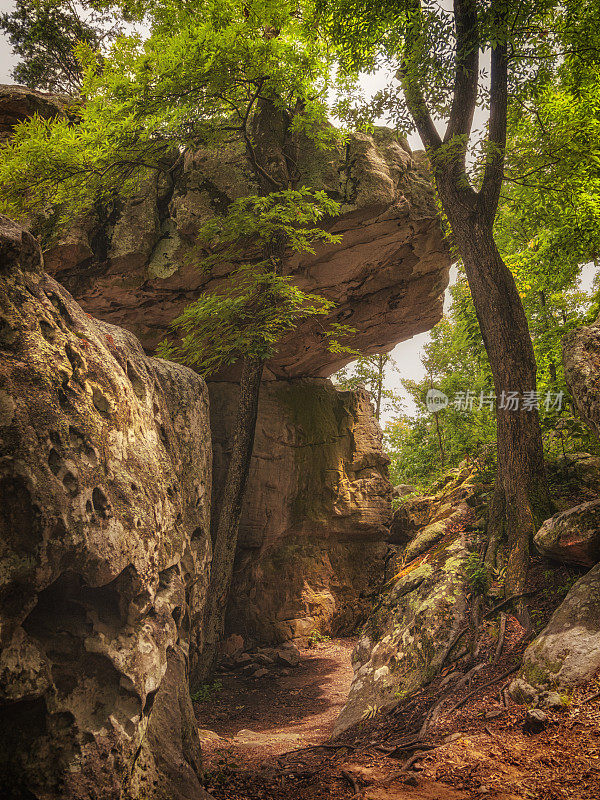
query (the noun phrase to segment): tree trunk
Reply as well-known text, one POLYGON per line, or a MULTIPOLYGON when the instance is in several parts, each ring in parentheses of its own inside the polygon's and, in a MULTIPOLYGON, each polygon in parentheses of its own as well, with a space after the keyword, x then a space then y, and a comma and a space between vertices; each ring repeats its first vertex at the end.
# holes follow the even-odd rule
POLYGON ((376 406, 376 410, 375 415, 378 422, 380 421, 383 384, 383 377, 385 365, 384 360, 384 356, 380 354, 377 357, 377 383, 376 406))
POLYGON ((440 453, 441 469, 444 470, 445 466, 445 455, 443 446, 443 442, 440 423, 439 421, 438 412, 434 412, 434 417, 440 453))
POLYGON ((232 452, 219 505, 219 514, 214 539, 210 578, 203 622, 203 650, 191 677, 193 686, 203 683, 214 668, 219 643, 223 635, 226 609, 233 573, 242 504, 247 484, 253 448, 258 410, 260 388, 264 362, 257 359, 244 359, 239 389, 239 404, 232 452))
POLYGON ((506 586, 507 597, 524 592, 528 566, 530 542, 537 528, 550 514, 552 509, 546 482, 541 433, 537 408, 524 408, 523 397, 536 392, 536 363, 526 317, 513 277, 501 258, 493 237, 492 226, 478 219, 476 210, 457 207, 446 198, 445 209, 451 224, 458 249, 462 257, 482 335, 492 371, 497 398, 498 464, 504 490, 509 551, 506 586), (519 397, 518 408, 511 408, 510 397, 519 397))
POLYGON ((489 571, 493 570, 498 564, 498 553, 503 534, 505 513, 505 497, 503 484, 500 469, 498 471, 491 500, 489 504, 487 531, 488 542, 484 560, 485 565, 489 571))

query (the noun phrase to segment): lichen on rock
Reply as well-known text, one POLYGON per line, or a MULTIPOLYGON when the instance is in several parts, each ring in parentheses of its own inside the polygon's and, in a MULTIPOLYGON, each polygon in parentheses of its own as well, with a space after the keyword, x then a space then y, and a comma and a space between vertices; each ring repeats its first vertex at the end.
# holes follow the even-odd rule
POLYGON ((468 508, 465 502, 477 492, 470 480, 471 470, 456 470, 438 495, 409 499, 396 513, 392 533, 393 540, 408 539, 408 544, 400 553, 398 572, 382 591, 363 628, 361 637, 353 655, 354 677, 347 702, 336 723, 335 734, 339 734, 368 715, 393 706, 416 691, 438 673, 453 649, 458 634, 467 623, 469 608, 467 598, 471 590, 466 567, 478 543, 478 536, 467 516, 468 508), (457 533, 450 527, 458 522, 457 533))

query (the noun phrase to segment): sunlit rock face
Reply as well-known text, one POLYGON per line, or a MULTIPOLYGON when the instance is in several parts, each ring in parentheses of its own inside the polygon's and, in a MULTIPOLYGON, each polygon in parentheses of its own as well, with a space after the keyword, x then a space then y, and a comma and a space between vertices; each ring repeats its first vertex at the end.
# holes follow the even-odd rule
MULTIPOLYGON (((374 418, 367 392, 338 391, 326 379, 300 379, 291 381, 266 381, 261 390, 259 418, 248 489, 244 503, 235 578, 228 618, 229 629, 268 644, 290 639, 305 640, 313 631, 349 633, 365 618, 372 594, 384 579, 388 532, 391 516, 391 485, 387 476, 388 459, 382 452, 381 431, 374 418)), ((230 437, 237 405, 237 387, 230 383, 211 383, 210 387, 216 488, 220 486, 231 442, 230 437)))
MULTIPOLYGON (((329 319, 355 328, 352 344, 363 353, 389 351, 395 344, 432 327, 441 317, 444 291, 448 283, 449 254, 441 232, 429 172, 423 155, 413 155, 404 140, 382 127, 370 135, 355 133, 345 143, 323 152, 307 141, 299 147, 298 184, 324 190, 341 205, 341 215, 325 223, 331 232, 342 236, 340 244, 317 247, 315 254, 289 255, 286 270, 303 290, 320 293, 337 304, 329 319)), ((202 291, 211 290, 237 265, 223 262, 209 273, 196 268, 202 254, 194 250, 199 227, 216 214, 224 212, 231 200, 259 192, 242 150, 221 147, 216 151, 196 151, 174 161, 169 172, 147 176, 132 199, 87 216, 46 246, 45 266, 74 296, 89 313, 133 332, 150 352, 163 337, 171 320, 202 291)), ((326 320, 309 320, 289 337, 269 365, 273 377, 328 376, 350 359, 328 351, 324 334, 326 320)), ((0 131, 7 135, 15 123, 35 112, 47 117, 68 112, 63 99, 17 87, 0 87, 0 131)), ((267 142, 257 142, 277 161, 277 143, 274 136, 267 142)))
POLYGON ((410 499, 396 512, 391 537, 393 541, 405 541, 395 565, 395 574, 384 586, 372 608, 353 654, 354 675, 348 699, 336 723, 334 736, 381 709, 389 709, 413 694, 440 672, 449 656, 468 643, 472 632, 458 639, 459 632, 468 627, 469 611, 468 596, 472 590, 468 580, 467 565, 472 554, 477 552, 479 542, 469 504, 474 502, 478 489, 473 483, 472 468, 466 467, 451 471, 446 482, 439 484, 437 495, 410 499))
POLYGON ((207 390, 203 380, 189 369, 147 357, 132 334, 89 317, 63 288, 42 272, 39 247, 29 233, 0 217, 0 772, 5 796, 36 798, 191 798, 204 796, 198 781, 199 748, 186 679, 188 654, 193 660, 205 594, 210 545, 211 453, 207 390), (165 706, 165 692, 171 707, 170 728, 155 719, 165 706))

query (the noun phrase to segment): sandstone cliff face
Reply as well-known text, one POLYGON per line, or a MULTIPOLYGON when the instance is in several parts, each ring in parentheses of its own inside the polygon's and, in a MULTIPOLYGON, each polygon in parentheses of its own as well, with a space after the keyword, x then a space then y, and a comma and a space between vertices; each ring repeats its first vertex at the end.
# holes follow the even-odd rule
POLYGON ((0 221, 0 590, 0 769, 4 791, 32 798, 192 798, 205 796, 198 783, 199 747, 186 680, 186 661, 199 645, 194 636, 203 605, 210 548, 209 532, 211 457, 207 391, 203 381, 189 369, 146 357, 132 334, 90 318, 56 282, 42 273, 38 246, 31 236, 2 217, 0 221), (170 707, 170 729, 156 719, 166 702, 170 707))
MULTIPOLYGON (((229 629, 265 643, 305 637, 315 630, 342 633, 351 631, 365 615, 370 596, 383 580, 391 506, 391 485, 387 477, 387 459, 381 448, 381 433, 373 414, 368 394, 364 392, 339 392, 325 379, 305 379, 293 381, 268 381, 263 384, 252 467, 242 517, 236 574, 229 615, 229 629)), ((236 408, 237 388, 230 383, 210 384, 215 474, 215 485, 219 487, 230 444, 229 436, 236 408)))
MULTIPOLYGON (((231 628, 268 642, 304 636, 313 629, 345 631, 362 618, 371 594, 381 582, 390 513, 389 490, 380 436, 364 395, 339 394, 322 382, 298 384, 298 377, 328 376, 349 359, 327 352, 322 321, 306 323, 287 340, 266 370, 250 484, 243 514, 237 577, 229 619, 231 628)), ((290 256, 286 267, 296 283, 307 291, 318 292, 338 303, 332 319, 357 329, 352 345, 366 352, 380 352, 417 333, 431 328, 441 317, 443 297, 448 278, 449 257, 441 233, 427 167, 391 132, 380 128, 372 137, 356 133, 344 147, 321 153, 308 146, 300 147, 299 173, 306 185, 322 188, 341 203, 342 215, 328 222, 332 232, 342 234, 341 244, 319 248, 314 255, 290 256)), ((90 313, 134 332, 149 352, 164 335, 170 321, 201 291, 211 289, 237 265, 225 263, 207 274, 197 270, 191 257, 198 227, 232 200, 258 191, 242 153, 237 149, 188 153, 167 175, 147 177, 132 200, 82 220, 45 251, 46 265, 90 313)), ((215 494, 220 489, 235 407, 234 371, 211 383, 212 425, 215 444, 215 494)), ((0 123, 7 108, 15 108, 14 86, 0 90, 0 123)), ((22 119, 28 110, 20 99, 22 119)), ((59 101, 55 113, 65 113, 59 101)))
MULTIPOLYGON (((330 319, 354 327, 357 332, 352 345, 365 353, 387 351, 397 343, 431 328, 442 316, 443 293, 448 283, 449 256, 441 232, 428 171, 422 157, 412 155, 405 142, 387 129, 377 129, 373 135, 353 134, 347 144, 323 153, 308 143, 301 147, 298 168, 301 183, 324 190, 341 203, 342 214, 328 223, 332 233, 342 234, 341 244, 318 248, 315 254, 289 257, 287 269, 301 289, 322 294, 338 304, 330 319)), ((207 274, 197 269, 193 248, 198 227, 216 213, 222 213, 232 199, 258 192, 242 151, 236 148, 189 153, 166 174, 147 177, 132 200, 83 219, 45 251, 46 268, 73 294, 87 312, 133 332, 150 352, 163 337, 169 323, 200 291, 211 290, 236 264, 225 263, 207 274)), ((322 319, 308 321, 284 342, 279 353, 269 366, 276 377, 329 376, 350 359, 327 351, 323 334, 326 324, 322 319)), ((54 104, 57 113, 65 113, 61 99, 15 87, 0 87, 0 130, 9 131, 15 120, 24 118, 44 100, 44 116, 54 104)))

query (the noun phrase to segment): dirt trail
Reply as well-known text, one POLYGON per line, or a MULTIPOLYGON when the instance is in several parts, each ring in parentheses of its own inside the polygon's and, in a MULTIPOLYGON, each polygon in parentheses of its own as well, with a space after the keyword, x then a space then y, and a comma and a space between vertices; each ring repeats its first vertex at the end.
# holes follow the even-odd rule
POLYGON ((533 737, 522 732, 526 708, 510 703, 505 709, 500 693, 506 669, 519 664, 525 642, 518 634, 518 623, 513 619, 507 636, 506 651, 498 665, 489 664, 494 648, 480 656, 489 663, 451 699, 466 699, 461 709, 444 711, 426 735, 429 743, 407 770, 402 769, 411 750, 403 745, 396 757, 391 751, 413 731, 418 731, 428 710, 436 704, 444 690, 440 678, 389 713, 365 722, 341 737, 348 746, 334 749, 313 746, 327 741, 347 694, 352 676, 350 657, 353 640, 337 640, 302 652, 300 665, 283 675, 274 670, 260 678, 246 678, 230 675, 222 677, 223 689, 196 706, 199 728, 212 731, 203 735, 207 788, 217 800, 465 800, 482 797, 497 800, 598 800, 600 796, 600 678, 573 694, 562 711, 548 712, 548 729, 533 737))
POLYGON ((302 649, 300 665, 284 671, 271 671, 260 678, 245 678, 239 675, 226 675, 220 678, 223 688, 212 695, 208 701, 196 705, 198 724, 201 729, 207 729, 218 735, 219 739, 203 733, 203 749, 207 765, 224 756, 246 764, 260 763, 270 756, 277 756, 289 751, 320 743, 329 738, 336 719, 347 697, 352 679, 351 653, 356 640, 339 639, 320 643, 313 648, 302 649))

